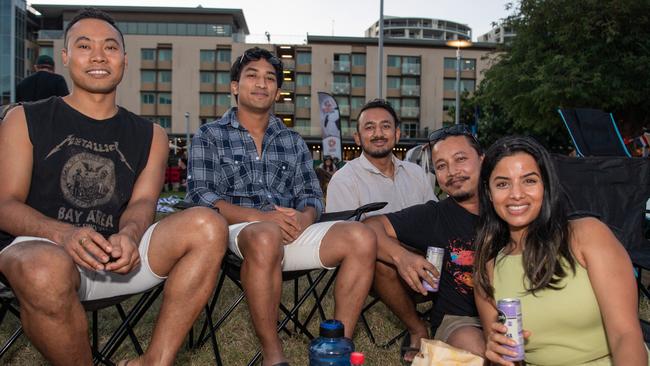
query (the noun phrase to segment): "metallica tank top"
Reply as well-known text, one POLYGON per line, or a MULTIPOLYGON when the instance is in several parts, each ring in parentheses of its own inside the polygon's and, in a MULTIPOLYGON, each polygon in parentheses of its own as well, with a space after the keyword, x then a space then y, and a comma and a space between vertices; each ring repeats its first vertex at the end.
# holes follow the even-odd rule
MULTIPOLYGON (((33 162, 31 183, 26 204, 47 216, 73 225, 90 227, 106 237, 118 232, 120 218, 130 199, 135 182, 148 161, 153 133, 152 123, 120 107, 116 115, 104 120, 96 120, 82 114, 67 104, 59 97, 52 97, 41 101, 23 104, 30 138, 33 148, 33 162)), ((0 231, 0 249, 11 243, 15 236, 0 231)))

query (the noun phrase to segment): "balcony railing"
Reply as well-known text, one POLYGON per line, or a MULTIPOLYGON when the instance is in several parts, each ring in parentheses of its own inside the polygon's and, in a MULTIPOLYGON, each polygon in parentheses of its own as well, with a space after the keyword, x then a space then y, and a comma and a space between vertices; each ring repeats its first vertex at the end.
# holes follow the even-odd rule
POLYGON ((419 116, 420 108, 418 107, 406 107, 402 106, 400 109, 400 113, 401 117, 410 118, 416 118, 419 116))
POLYGON ((332 86, 332 92, 335 94, 349 94, 350 92, 350 83, 333 83, 332 86))
POLYGON ((402 74, 407 75, 420 75, 421 65, 416 63, 402 63, 402 74))
POLYGON ((339 109, 339 111, 340 115, 345 116, 349 116, 350 114, 350 106, 348 105, 341 106, 340 104, 339 109))
POLYGON ((336 72, 349 72, 350 70, 350 61, 334 61, 333 64, 333 71, 336 72))
POLYGON ((420 86, 418 85, 402 85, 401 88, 401 92, 402 96, 420 96, 420 86))
POLYGON ((294 112, 294 108, 295 108, 293 103, 276 103, 275 106, 275 113, 284 113, 293 114, 294 112))

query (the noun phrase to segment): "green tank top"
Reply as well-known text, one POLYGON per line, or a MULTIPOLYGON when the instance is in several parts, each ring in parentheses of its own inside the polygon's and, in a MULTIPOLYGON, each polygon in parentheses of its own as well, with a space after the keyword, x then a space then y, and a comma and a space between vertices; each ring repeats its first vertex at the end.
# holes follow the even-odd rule
POLYGON ((495 265, 493 282, 495 290, 495 299, 512 298, 520 298, 522 306, 523 327, 533 333, 525 345, 526 362, 530 365, 611 365, 605 330, 598 304, 585 268, 576 263, 575 277, 569 266, 565 262, 566 277, 560 282, 561 290, 546 289, 538 292, 534 296, 525 292, 524 274, 521 255, 500 255, 495 265))

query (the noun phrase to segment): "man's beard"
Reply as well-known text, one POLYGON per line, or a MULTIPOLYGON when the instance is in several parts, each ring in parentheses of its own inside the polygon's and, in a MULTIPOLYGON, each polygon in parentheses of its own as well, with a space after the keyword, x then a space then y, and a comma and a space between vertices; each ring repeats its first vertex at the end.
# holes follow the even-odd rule
MULTIPOLYGON (((369 155, 370 157, 377 158, 384 158, 390 155, 394 146, 383 148, 385 149, 371 151, 369 150, 362 144, 362 148, 365 154, 369 155)), ((388 141, 385 139, 377 139, 369 141, 371 142, 371 143, 378 140, 388 141)))
POLYGON ((461 191, 460 192, 456 192, 452 195, 448 195, 452 198, 457 202, 460 203, 464 202, 474 197, 474 192, 461 191))

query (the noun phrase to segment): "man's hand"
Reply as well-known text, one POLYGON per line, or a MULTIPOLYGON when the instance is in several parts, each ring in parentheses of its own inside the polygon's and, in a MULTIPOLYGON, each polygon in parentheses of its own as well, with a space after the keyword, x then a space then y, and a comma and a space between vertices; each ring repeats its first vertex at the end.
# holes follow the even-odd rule
POLYGON ((107 271, 110 271, 121 274, 127 274, 140 263, 140 258, 138 249, 138 245, 132 237, 123 233, 118 233, 110 236, 108 240, 112 244, 111 261, 105 266, 107 271))
POLYGON ((404 249, 401 255, 395 258, 394 263, 401 277, 413 290, 426 296, 428 291, 423 287, 421 278, 434 287, 438 283, 440 275, 438 269, 431 263, 422 256, 404 249))
POLYGON ((87 227, 71 227, 64 235, 61 243, 65 250, 72 258, 75 263, 80 266, 90 270, 102 270, 106 269, 106 265, 109 261, 113 246, 103 236, 92 229, 87 227))
POLYGON ((286 214, 278 210, 271 211, 267 211, 259 212, 259 221, 264 221, 273 222, 277 224, 281 229, 283 237, 283 244, 287 244, 292 242, 299 236, 300 232, 298 228, 299 227, 295 217, 286 215, 286 214))

